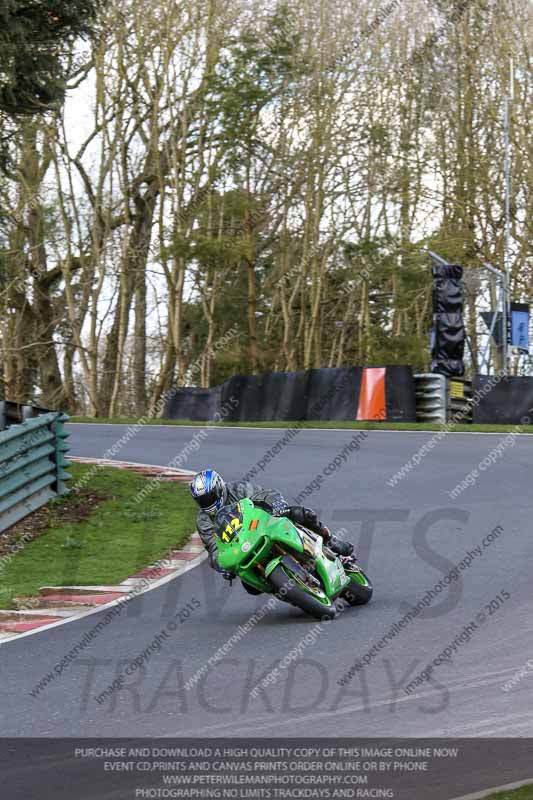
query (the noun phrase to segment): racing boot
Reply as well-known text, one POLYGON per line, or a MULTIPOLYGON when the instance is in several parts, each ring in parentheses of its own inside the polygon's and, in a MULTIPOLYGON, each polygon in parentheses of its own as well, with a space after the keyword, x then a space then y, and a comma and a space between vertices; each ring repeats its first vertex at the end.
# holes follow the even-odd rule
POLYGON ((344 541, 334 536, 326 526, 321 523, 321 529, 317 531, 322 537, 325 543, 333 552, 342 557, 352 557, 354 552, 354 546, 352 543, 344 541))
POLYGON ((322 537, 326 545, 335 553, 340 556, 353 556, 354 548, 351 543, 343 541, 332 535, 330 531, 318 518, 317 514, 311 509, 300 506, 291 506, 287 515, 291 520, 297 524, 301 524, 322 537))

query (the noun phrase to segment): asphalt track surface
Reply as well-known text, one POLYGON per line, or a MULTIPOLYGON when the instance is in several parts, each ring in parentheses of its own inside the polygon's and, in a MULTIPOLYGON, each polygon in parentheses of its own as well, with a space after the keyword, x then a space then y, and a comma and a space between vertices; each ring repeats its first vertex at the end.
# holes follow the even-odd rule
MULTIPOLYGON (((301 646, 299 659, 282 670, 276 682, 252 699, 249 691, 318 624, 280 601, 228 651, 226 658, 188 692, 183 685, 267 600, 250 596, 236 583, 231 588, 204 563, 174 581, 131 602, 122 616, 107 626, 77 659, 34 698, 29 692, 98 620, 100 614, 0 646, 0 726, 3 737, 113 736, 290 737, 296 736, 457 737, 533 736, 531 694, 533 671, 529 671, 507 693, 502 687, 532 657, 533 605, 532 467, 533 437, 518 437, 476 481, 454 501, 447 495, 464 475, 478 466, 505 436, 449 434, 394 488, 386 482, 433 434, 427 433, 370 432, 332 475, 323 471, 357 435, 357 431, 301 430, 257 475, 253 482, 281 489, 291 501, 319 474, 325 475, 320 488, 306 499, 334 529, 346 528, 376 588, 370 605, 344 611, 336 620, 323 626, 312 644, 301 646), (503 531, 421 615, 400 630, 344 687, 337 682, 394 624, 499 524, 503 531), (193 597, 201 604, 129 683, 100 705, 95 699, 193 597), (432 679, 408 694, 402 689, 476 618, 477 630, 457 650, 454 658, 435 668, 432 679), (485 608, 502 591, 511 595, 491 608, 485 608)), ((199 447, 182 466, 192 469, 214 466, 229 480, 242 478, 283 435, 284 430, 209 428, 199 447)), ((164 466, 184 448, 199 428, 147 426, 117 453, 118 459, 164 466)), ((124 426, 69 425, 71 455, 99 457, 125 432, 124 426)))

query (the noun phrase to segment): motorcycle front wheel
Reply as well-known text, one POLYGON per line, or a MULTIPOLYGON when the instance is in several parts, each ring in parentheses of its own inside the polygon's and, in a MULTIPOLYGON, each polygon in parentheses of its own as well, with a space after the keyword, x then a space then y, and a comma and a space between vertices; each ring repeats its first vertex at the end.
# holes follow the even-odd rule
POLYGON ((307 614, 321 620, 329 620, 334 618, 337 612, 334 604, 321 588, 314 588, 304 583, 284 565, 278 564, 270 575, 268 579, 276 591, 276 595, 282 599, 298 607, 307 614))

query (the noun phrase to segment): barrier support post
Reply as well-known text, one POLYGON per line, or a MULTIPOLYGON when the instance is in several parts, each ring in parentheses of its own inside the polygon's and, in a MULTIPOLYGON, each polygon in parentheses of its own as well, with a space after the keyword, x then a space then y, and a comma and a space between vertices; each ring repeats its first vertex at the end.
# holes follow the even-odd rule
POLYGON ((68 416, 61 412, 52 424, 52 429, 55 436, 55 458, 57 482, 56 485, 56 491, 59 496, 67 494, 69 490, 66 485, 66 481, 71 480, 71 476, 67 469, 70 465, 65 455, 70 449, 65 441, 69 436, 65 429, 65 424, 68 420, 68 416))

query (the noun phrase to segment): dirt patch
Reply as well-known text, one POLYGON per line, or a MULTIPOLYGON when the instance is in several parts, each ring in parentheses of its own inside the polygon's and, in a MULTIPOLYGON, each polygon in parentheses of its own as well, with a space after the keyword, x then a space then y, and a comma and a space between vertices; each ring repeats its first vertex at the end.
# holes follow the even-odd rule
POLYGON ((74 489, 65 497, 59 498, 36 510, 0 534, 0 557, 9 554, 14 546, 23 538, 26 543, 44 534, 53 527, 58 527, 64 524, 77 523, 88 519, 100 505, 113 497, 83 489, 74 489))

